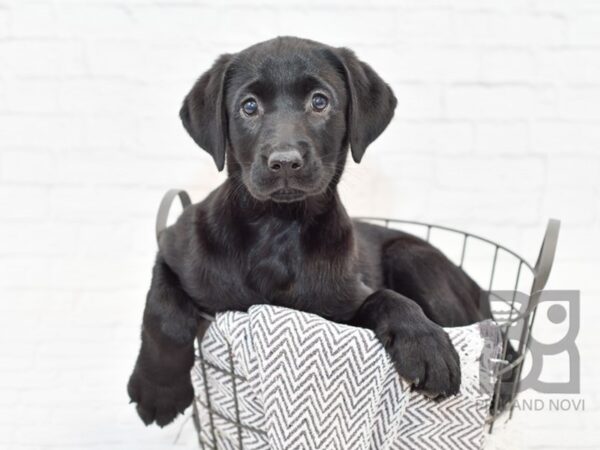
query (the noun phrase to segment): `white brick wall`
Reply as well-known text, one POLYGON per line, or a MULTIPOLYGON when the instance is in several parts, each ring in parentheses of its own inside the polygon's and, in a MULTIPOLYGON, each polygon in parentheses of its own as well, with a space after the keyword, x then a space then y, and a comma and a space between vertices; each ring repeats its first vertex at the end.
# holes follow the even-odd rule
MULTIPOLYGON (((399 101, 397 115, 386 133, 369 150, 362 165, 351 165, 341 185, 346 205, 352 214, 384 215, 444 223, 489 236, 535 259, 547 217, 562 218, 563 228, 551 288, 582 289, 582 326, 579 338, 586 413, 517 413, 506 448, 596 447, 600 446, 598 366, 600 244, 600 2, 593 0, 280 0, 204 2, 189 0, 166 2, 147 0, 0 0, 0 449, 73 448, 170 448, 183 421, 164 430, 143 428, 126 399, 125 384, 138 348, 138 330, 154 252, 153 218, 163 190, 176 186, 187 188, 198 200, 224 178, 214 170, 210 157, 195 146, 182 129, 177 114, 180 102, 196 77, 221 53, 235 50, 282 33, 302 36, 353 48, 392 84, 399 101)), ((194 449, 195 442, 188 421, 178 445, 194 449)))

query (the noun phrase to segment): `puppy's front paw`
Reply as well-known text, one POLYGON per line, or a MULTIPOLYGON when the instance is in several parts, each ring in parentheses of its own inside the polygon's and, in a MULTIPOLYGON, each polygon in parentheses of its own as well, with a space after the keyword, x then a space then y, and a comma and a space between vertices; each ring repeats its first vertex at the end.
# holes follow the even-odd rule
POLYGON ((190 378, 182 379, 180 382, 166 385, 161 385, 151 382, 136 370, 130 378, 128 385, 128 392, 132 403, 137 403, 137 411, 139 416, 146 425, 150 425, 154 422, 161 427, 163 427, 171 422, 190 405, 194 397, 194 393, 190 378))
POLYGON ((417 390, 432 398, 444 398, 458 393, 461 381, 460 359, 446 332, 438 325, 427 318, 419 306, 411 300, 393 291, 385 289, 374 293, 364 302, 355 319, 355 324, 372 329, 389 353, 398 373, 417 390))
POLYGON ((390 327, 379 336, 390 355, 398 373, 416 389, 431 398, 444 398, 459 393, 461 380, 460 359, 448 336, 443 329, 431 322, 417 330, 400 327, 390 327))

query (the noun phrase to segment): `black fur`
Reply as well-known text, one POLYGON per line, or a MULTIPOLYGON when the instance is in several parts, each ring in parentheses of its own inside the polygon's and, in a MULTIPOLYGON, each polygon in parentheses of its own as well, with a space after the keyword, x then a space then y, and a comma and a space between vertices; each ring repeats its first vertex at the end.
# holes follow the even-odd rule
POLYGON ((456 394, 460 384, 459 358, 442 327, 470 324, 488 315, 479 307, 482 291, 468 276, 431 245, 409 234, 349 220, 336 190, 350 146, 354 160, 360 161, 368 145, 384 130, 392 118, 396 100, 389 86, 366 64, 358 60, 352 52, 301 39, 284 37, 261 43, 236 54, 222 56, 196 83, 184 102, 180 115, 187 131, 200 146, 212 155, 219 170, 227 161, 228 179, 203 201, 186 209, 175 224, 164 231, 144 314, 141 350, 127 389, 144 423, 168 424, 192 402, 190 371, 193 361, 193 341, 202 324, 196 310, 212 313, 228 310, 244 310, 257 303, 274 304, 311 312, 332 320, 373 329, 393 359, 400 375, 431 397, 456 394), (258 103, 258 112, 246 115, 241 105, 250 97, 258 103), (330 103, 322 110, 316 110, 312 102, 316 94, 325 96, 330 103), (274 154, 282 165, 270 164, 274 154))

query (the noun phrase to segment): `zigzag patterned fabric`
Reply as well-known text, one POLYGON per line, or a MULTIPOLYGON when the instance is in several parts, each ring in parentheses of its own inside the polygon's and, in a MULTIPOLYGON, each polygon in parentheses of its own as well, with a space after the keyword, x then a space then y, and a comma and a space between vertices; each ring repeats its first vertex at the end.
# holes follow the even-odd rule
POLYGON ((500 332, 491 321, 447 330, 461 358, 462 380, 460 394, 437 403, 410 390, 397 374, 386 352, 372 331, 334 323, 315 315, 269 305, 255 305, 246 312, 230 312, 219 314, 204 336, 200 353, 192 373, 196 394, 197 427, 201 446, 207 449, 328 449, 352 450, 439 449, 480 449, 483 444, 484 424, 490 401, 489 388, 491 379, 485 379, 491 366, 489 359, 497 357, 501 347, 500 332))

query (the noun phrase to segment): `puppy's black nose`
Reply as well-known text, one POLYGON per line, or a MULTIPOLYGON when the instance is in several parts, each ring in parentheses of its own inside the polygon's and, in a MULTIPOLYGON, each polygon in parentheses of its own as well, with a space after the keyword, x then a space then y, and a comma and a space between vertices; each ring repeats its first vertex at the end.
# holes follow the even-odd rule
POLYGON ((290 150, 274 151, 269 157, 267 163, 269 170, 273 172, 278 172, 282 174, 288 174, 297 171, 303 167, 304 163, 303 159, 299 151, 294 149, 288 149, 290 150))

